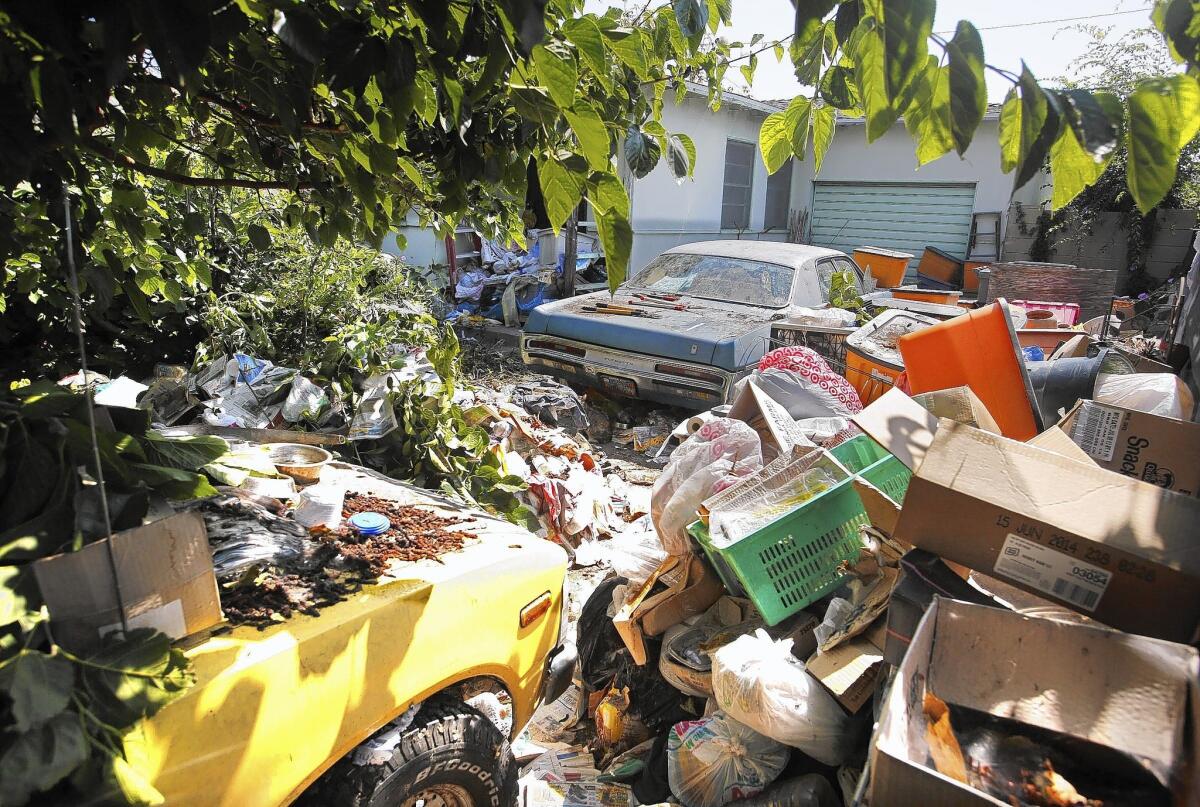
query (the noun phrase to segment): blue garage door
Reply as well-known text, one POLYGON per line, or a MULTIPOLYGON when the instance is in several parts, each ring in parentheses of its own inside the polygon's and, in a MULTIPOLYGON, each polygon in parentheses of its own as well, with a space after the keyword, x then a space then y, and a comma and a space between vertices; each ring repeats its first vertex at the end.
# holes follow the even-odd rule
POLYGON ((975 184, 815 182, 810 241, 815 245, 837 249, 850 254, 856 247, 871 246, 900 250, 914 255, 908 271, 914 273, 925 246, 933 246, 958 257, 966 256, 971 227, 975 190, 975 184))

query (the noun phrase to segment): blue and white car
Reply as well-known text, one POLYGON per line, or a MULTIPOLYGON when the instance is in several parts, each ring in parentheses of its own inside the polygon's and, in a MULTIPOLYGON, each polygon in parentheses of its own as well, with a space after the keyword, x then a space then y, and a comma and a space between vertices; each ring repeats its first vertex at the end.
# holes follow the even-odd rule
POLYGON ((736 381, 752 370, 770 348, 771 323, 785 318, 790 305, 818 308, 828 305, 832 274, 850 268, 861 287, 861 272, 852 259, 840 251, 812 246, 778 242, 723 240, 681 245, 661 254, 619 288, 614 297, 605 291, 543 304, 530 313, 522 338, 521 348, 524 364, 533 370, 612 394, 703 410, 728 401, 736 381), (653 317, 615 315, 584 310, 605 303, 628 305, 631 301, 653 317), (665 307, 678 304, 684 311, 665 307))

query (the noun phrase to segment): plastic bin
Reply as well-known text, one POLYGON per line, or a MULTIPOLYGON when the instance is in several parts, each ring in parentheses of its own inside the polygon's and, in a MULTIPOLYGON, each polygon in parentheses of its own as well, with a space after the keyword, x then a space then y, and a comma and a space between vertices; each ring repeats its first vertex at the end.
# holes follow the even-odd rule
POLYGON ((706 524, 697 520, 687 530, 697 541, 731 593, 744 593, 754 604, 769 625, 774 625, 839 587, 845 578, 836 570, 841 561, 856 558, 862 545, 858 529, 868 521, 861 502, 849 477, 736 543, 723 548, 712 545, 706 524))
POLYGON ((1004 299, 979 309, 901 337, 899 344, 911 392, 917 394, 966 385, 977 395, 995 419, 1004 436, 1023 442, 1039 434, 1041 424, 1036 401, 1004 299))
POLYGON ((1073 326, 1079 322, 1080 312, 1080 306, 1076 303, 1052 302, 1029 300, 1012 300, 1011 305, 1021 307, 1024 311, 1035 310, 1047 310, 1053 313, 1059 325, 1073 326))
POLYGON ((863 404, 867 405, 886 392, 904 369, 904 361, 896 346, 901 335, 935 324, 939 321, 933 317, 897 309, 888 309, 854 332, 846 339, 846 378, 856 389, 863 404))
POLYGON ((893 298, 948 305, 956 305, 962 295, 962 291, 952 290, 924 289, 916 287, 906 286, 893 289, 891 293, 893 298))
POLYGON ((860 546, 859 528, 867 522, 864 508, 851 480, 857 475, 902 504, 912 472, 867 435, 860 435, 829 451, 849 473, 847 478, 735 544, 720 549, 711 542, 706 524, 698 521, 687 527, 690 534, 696 539, 730 592, 749 597, 769 624, 774 625, 837 588, 844 579, 836 570, 839 562, 857 557, 860 546))
POLYGON ((980 268, 989 266, 990 262, 973 261, 968 260, 964 263, 963 282, 962 288, 966 292, 977 292, 979 288, 979 277, 977 271, 980 268))
POLYGON ((904 275, 909 264, 914 256, 910 254, 894 250, 876 247, 862 247, 853 250, 853 257, 858 266, 865 271, 869 269, 877 282, 877 286, 881 288, 888 288, 896 286, 903 282, 904 275))
POLYGON ((958 289, 963 286, 964 271, 964 261, 933 246, 926 246, 917 269, 919 275, 936 284, 933 288, 947 288, 958 289))

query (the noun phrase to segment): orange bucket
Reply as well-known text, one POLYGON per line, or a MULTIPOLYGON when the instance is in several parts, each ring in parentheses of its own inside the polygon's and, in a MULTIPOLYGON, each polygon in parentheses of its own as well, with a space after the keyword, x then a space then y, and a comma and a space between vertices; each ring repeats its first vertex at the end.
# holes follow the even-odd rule
POLYGON ((897 309, 888 309, 847 337, 845 354, 846 378, 856 389, 863 404, 867 405, 882 395, 894 385, 896 378, 905 370, 903 360, 896 346, 902 335, 925 328, 938 321, 934 318, 920 314, 897 309))
POLYGON ((961 290, 957 291, 916 288, 909 286, 894 288, 891 294, 893 298, 948 305, 956 305, 962 294, 961 290))
POLYGON ((1023 442, 1037 435, 1041 427, 1035 396, 1025 368, 1019 344, 1009 316, 1007 302, 1002 300, 899 338, 899 345, 912 393, 917 394, 967 385, 976 394, 996 420, 1004 436, 1023 442))
POLYGON ((865 271, 869 270, 876 280, 878 288, 891 288, 902 283, 907 266, 914 256, 910 254, 888 249, 876 247, 863 247, 853 250, 853 257, 858 266, 865 271))
POLYGON ((979 278, 976 270, 982 267, 989 266, 991 262, 973 261, 967 260, 964 265, 963 280, 963 291, 968 292, 978 292, 979 278))

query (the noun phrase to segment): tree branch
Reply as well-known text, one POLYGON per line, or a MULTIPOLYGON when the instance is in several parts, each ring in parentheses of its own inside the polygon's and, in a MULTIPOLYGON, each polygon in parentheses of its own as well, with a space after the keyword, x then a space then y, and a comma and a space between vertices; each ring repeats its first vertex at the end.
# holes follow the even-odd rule
MULTIPOLYGON (((196 97, 208 103, 219 107, 256 125, 272 128, 285 128, 282 121, 265 115, 253 109, 248 105, 239 101, 232 101, 208 92, 197 92, 196 97)), ((334 134, 344 134, 349 133, 348 128, 340 124, 329 124, 314 122, 298 122, 299 128, 334 134)))
POLYGON ((87 138, 84 142, 85 147, 119 167, 126 168, 150 176, 178 184, 193 187, 238 188, 257 190, 276 190, 309 189, 316 186, 311 182, 300 182, 295 185, 282 181, 255 180, 236 178, 201 177, 176 173, 137 161, 127 155, 119 153, 97 138, 87 138))

